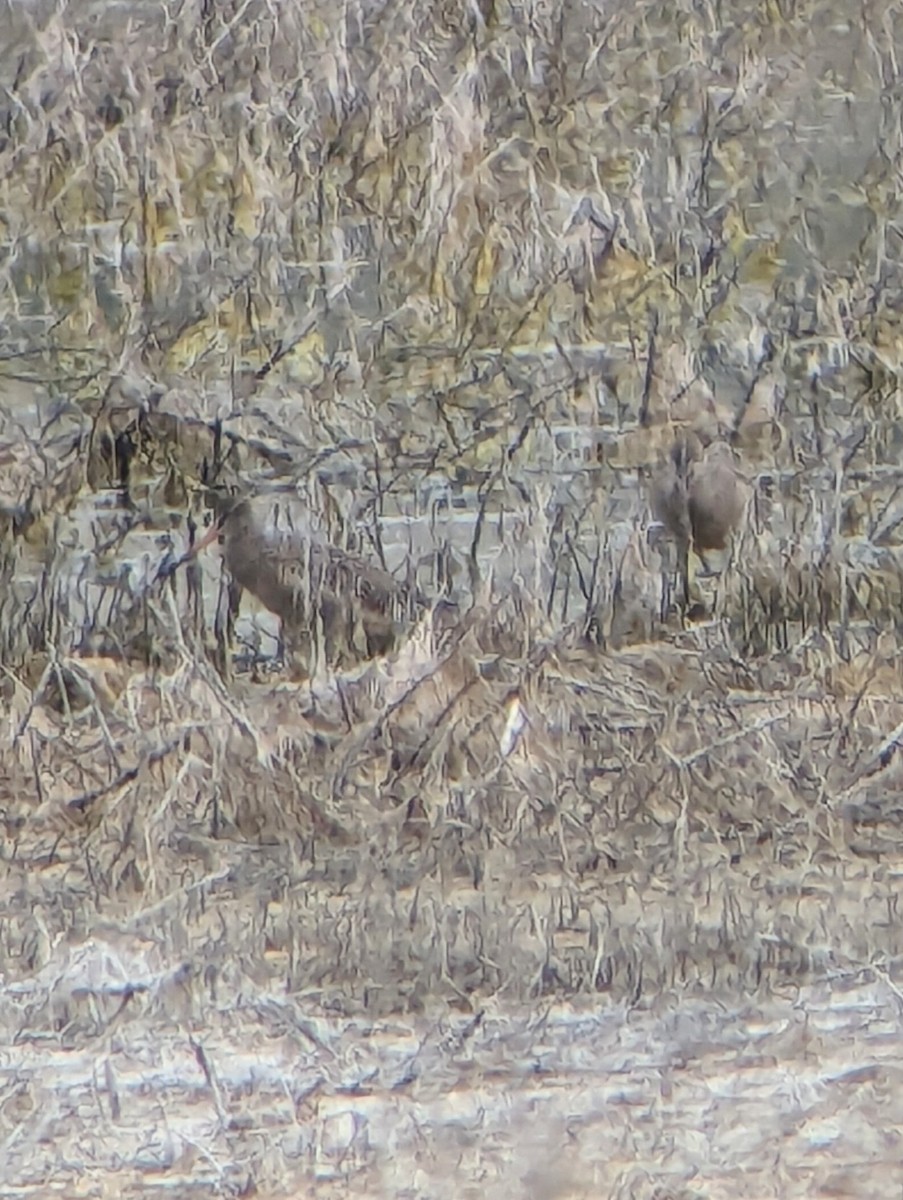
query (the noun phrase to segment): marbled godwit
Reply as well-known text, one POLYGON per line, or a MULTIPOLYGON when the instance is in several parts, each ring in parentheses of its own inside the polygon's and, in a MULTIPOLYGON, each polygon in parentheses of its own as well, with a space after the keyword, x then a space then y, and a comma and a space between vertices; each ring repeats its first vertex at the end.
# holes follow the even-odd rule
POLYGON ((315 657, 332 666, 347 666, 356 661, 388 653, 396 642, 397 620, 411 610, 412 602, 422 601, 380 567, 331 545, 308 521, 296 528, 272 529, 247 497, 215 501, 216 521, 194 549, 198 552, 220 537, 224 562, 235 585, 252 593, 268 610, 281 619, 283 638, 292 653, 312 668, 315 657))
POLYGON ((677 440, 653 484, 653 508, 656 516, 677 541, 686 602, 689 598, 689 551, 691 546, 708 570, 705 553, 715 550, 724 550, 743 513, 746 501, 745 491, 730 446, 724 441, 713 441, 704 452, 698 437, 691 436, 677 440))

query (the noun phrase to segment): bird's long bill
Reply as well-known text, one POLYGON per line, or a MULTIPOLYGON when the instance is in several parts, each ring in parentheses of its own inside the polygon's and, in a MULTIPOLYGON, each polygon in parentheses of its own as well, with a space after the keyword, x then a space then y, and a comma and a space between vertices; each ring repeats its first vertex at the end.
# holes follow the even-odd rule
POLYGON ((208 529, 200 540, 196 542, 191 551, 193 555, 197 555, 215 541, 219 536, 222 526, 220 521, 215 520, 208 529))

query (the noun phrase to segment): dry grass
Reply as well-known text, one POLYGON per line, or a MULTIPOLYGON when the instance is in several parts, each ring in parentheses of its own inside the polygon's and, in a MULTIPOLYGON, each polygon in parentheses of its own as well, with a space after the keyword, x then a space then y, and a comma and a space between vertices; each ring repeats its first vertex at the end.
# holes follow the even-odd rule
POLYGON ((890 1050, 899 1025, 900 650, 900 248, 899 15, 894 4, 665 5, 344 4, 27 5, 6 1, 0 25, 0 616, 2 833, 0 1195, 188 1194, 620 1197, 899 1195, 899 1081, 890 1050), (193 556, 206 484, 240 480, 295 493, 337 545, 378 562, 431 600, 391 657, 297 682, 272 672, 274 624, 246 603, 234 630, 216 554, 193 556), (751 500, 723 573, 694 581, 695 622, 674 607, 673 552, 649 515, 650 473, 685 428, 733 443, 751 500))

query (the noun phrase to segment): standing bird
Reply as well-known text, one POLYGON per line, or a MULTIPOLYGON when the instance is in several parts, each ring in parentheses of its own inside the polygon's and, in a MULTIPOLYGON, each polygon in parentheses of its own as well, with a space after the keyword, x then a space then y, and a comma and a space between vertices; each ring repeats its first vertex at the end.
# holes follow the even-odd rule
POLYGON ((340 667, 388 653, 395 646, 398 619, 409 614, 414 600, 420 600, 386 571, 329 543, 308 519, 298 527, 277 529, 267 525, 249 498, 214 499, 215 522, 193 550, 198 553, 219 537, 225 564, 236 588, 249 591, 271 612, 281 619, 283 640, 294 659, 300 659, 310 671, 317 661, 340 667))
POLYGON ((730 447, 725 441, 714 441, 704 451, 698 436, 692 435, 676 440, 667 459, 655 477, 652 497, 654 514, 677 541, 684 594, 684 603, 688 608, 690 588, 689 553, 691 547, 707 569, 706 552, 724 550, 744 511, 746 500, 745 491, 730 447))

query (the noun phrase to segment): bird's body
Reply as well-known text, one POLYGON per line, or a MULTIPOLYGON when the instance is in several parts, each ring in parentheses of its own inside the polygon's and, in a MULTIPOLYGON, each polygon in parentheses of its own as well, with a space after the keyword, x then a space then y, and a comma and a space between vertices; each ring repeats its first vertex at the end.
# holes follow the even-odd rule
POLYGON ((224 563, 236 587, 250 592, 282 622, 283 638, 294 657, 304 659, 309 668, 317 658, 335 667, 387 653, 394 646, 398 619, 410 605, 409 592, 384 570, 331 544, 308 524, 286 529, 271 528, 247 499, 225 504, 213 529, 199 545, 199 549, 220 535, 224 563))
POLYGON ((732 533, 739 523, 745 507, 745 497, 731 450, 725 442, 714 442, 701 459, 690 463, 687 492, 688 514, 694 549, 702 556, 708 551, 725 549, 732 533))
POLYGON ((691 437, 675 442, 670 454, 654 480, 652 498, 655 515, 677 541, 686 590, 689 589, 689 551, 691 547, 704 563, 707 552, 724 550, 741 519, 746 503, 745 491, 730 448, 725 442, 715 441, 704 450, 698 440, 691 437))

